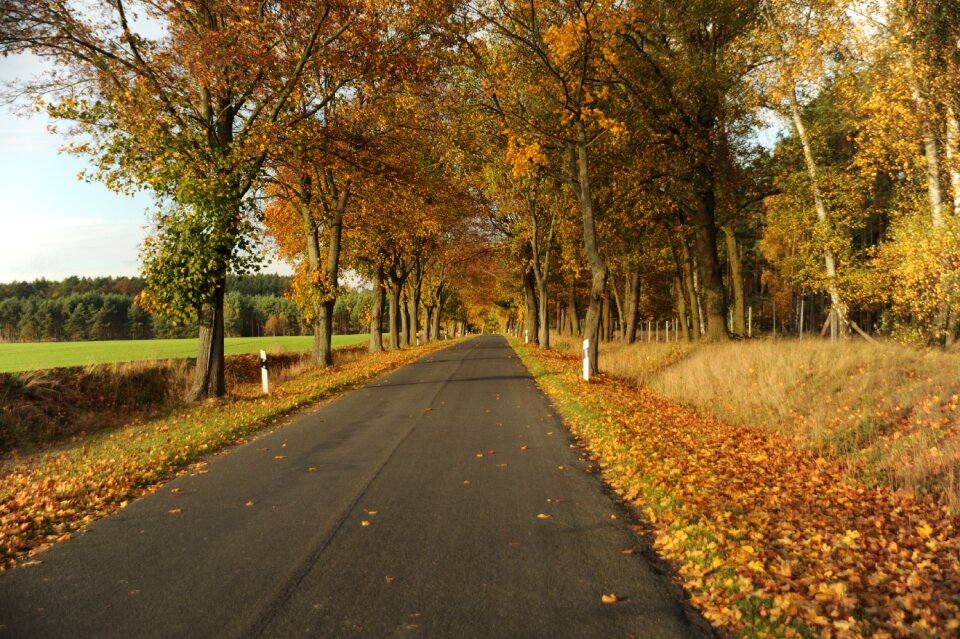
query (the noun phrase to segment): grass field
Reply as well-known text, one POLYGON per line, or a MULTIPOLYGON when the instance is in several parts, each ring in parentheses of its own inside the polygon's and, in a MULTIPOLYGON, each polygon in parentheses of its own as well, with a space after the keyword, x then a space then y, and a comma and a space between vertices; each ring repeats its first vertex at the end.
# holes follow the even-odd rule
MULTIPOLYGON (((14 372, 95 364, 147 360, 174 359, 197 357, 198 339, 168 339, 164 340, 137 340, 25 343, 0 344, 0 372, 14 372)), ((227 355, 258 352, 263 349, 269 352, 302 352, 312 349, 312 336, 293 336, 289 337, 254 337, 226 338, 225 351, 227 355)), ((366 342, 369 335, 337 335, 333 337, 333 348, 340 348, 366 342)))

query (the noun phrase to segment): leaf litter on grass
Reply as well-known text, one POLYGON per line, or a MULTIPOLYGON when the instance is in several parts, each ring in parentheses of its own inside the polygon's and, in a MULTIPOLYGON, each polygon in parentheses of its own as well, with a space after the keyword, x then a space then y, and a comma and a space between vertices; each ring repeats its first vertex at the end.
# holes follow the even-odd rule
POLYGON ((527 362, 551 376, 540 381, 561 407, 575 435, 598 459, 606 482, 627 501, 645 513, 655 533, 655 547, 661 555, 675 562, 692 601, 715 626, 740 636, 919 637, 960 636, 960 519, 933 503, 880 486, 868 486, 851 474, 848 468, 800 449, 793 441, 765 430, 733 426, 668 402, 647 391, 601 375, 586 385, 578 380, 579 361, 575 356, 518 348, 527 362))

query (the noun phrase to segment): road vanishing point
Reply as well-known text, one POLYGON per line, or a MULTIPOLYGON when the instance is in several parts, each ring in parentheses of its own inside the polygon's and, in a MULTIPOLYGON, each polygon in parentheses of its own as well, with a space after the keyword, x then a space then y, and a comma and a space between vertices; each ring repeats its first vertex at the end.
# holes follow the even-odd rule
POLYGON ((0 574, 0 637, 518 637, 712 637, 711 629, 683 599, 682 593, 627 524, 627 517, 590 470, 556 412, 502 336, 483 336, 437 351, 224 454, 211 457, 204 473, 187 473, 39 556, 42 562, 0 574), (601 596, 616 593, 618 603, 602 603, 601 596))

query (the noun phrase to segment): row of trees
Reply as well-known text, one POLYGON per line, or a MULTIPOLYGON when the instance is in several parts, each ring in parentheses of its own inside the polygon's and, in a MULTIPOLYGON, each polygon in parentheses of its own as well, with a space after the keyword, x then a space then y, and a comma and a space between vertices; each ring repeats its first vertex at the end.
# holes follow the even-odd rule
MULTIPOLYGON (((135 293, 142 282, 136 278, 104 278, 90 279, 70 278, 62 282, 41 280, 0 285, 0 342, 111 340, 197 337, 197 323, 175 324, 161 316, 149 314, 135 303, 135 293), (126 294, 111 292, 117 290, 128 290, 126 294)), ((313 328, 296 305, 285 293, 292 278, 272 275, 255 275, 240 279, 231 279, 230 291, 225 295, 225 335, 232 337, 291 335, 309 335, 313 328)), ((373 292, 366 290, 344 290, 334 306, 333 323, 337 334, 354 334, 369 329, 373 292)))
POLYGON ((391 348, 438 336, 441 313, 454 297, 451 282, 471 264, 476 252, 471 246, 473 204, 456 179, 456 148, 446 136, 445 86, 457 81, 456 73, 458 5, 454 2, 327 0, 196 0, 175 3, 119 0, 92 2, 10 0, 0 23, 0 53, 34 53, 55 63, 45 78, 21 87, 48 115, 71 126, 71 151, 87 155, 94 166, 87 176, 120 191, 150 189, 161 203, 141 256, 147 286, 137 301, 152 313, 181 324, 198 323, 200 346, 191 400, 224 393, 223 340, 226 330, 227 274, 255 272, 262 258, 261 243, 263 226, 281 254, 297 267, 292 297, 316 334, 314 362, 331 364, 330 340, 341 271, 348 266, 373 281, 375 293, 371 311, 371 350, 382 349, 380 326, 386 292, 391 348))
POLYGON ((960 127, 957 123, 959 10, 954 3, 904 0, 695 0, 424 0, 192 1, 173 3, 119 0, 88 2, 9 0, 0 35, 2 53, 30 51, 57 61, 56 71, 26 89, 51 116, 73 124, 73 149, 93 159, 92 176, 119 190, 151 188, 163 205, 142 253, 146 288, 138 299, 145 308, 172 321, 198 322, 201 344, 192 399, 223 392, 222 342, 226 329, 227 274, 256 270, 263 236, 296 268, 291 296, 315 333, 314 362, 327 365, 340 275, 347 267, 373 283, 370 350, 381 350, 384 313, 392 349, 436 337, 441 314, 456 298, 458 319, 479 325, 500 307, 503 323, 523 318, 529 334, 548 347, 550 324, 589 337, 595 368, 599 335, 613 335, 613 311, 629 342, 641 317, 678 316, 684 338, 718 341, 743 332, 749 311, 820 324, 836 338, 879 330, 929 343, 950 344, 960 329, 956 276, 960 267, 960 127), (773 153, 756 139, 765 120, 784 127, 773 153))
POLYGON ((960 328, 956 278, 960 270, 960 135, 957 124, 960 4, 909 0, 876 3, 841 0, 703 0, 603 2, 495 0, 473 6, 482 34, 476 47, 477 98, 488 117, 483 190, 493 202, 494 220, 507 239, 503 248, 517 266, 516 313, 504 321, 523 321, 529 335, 548 347, 550 325, 590 337, 594 367, 600 329, 618 323, 627 342, 634 340, 638 319, 678 317, 684 339, 724 340, 731 334, 744 335, 750 306, 771 327, 776 312, 781 326, 830 331, 834 338, 877 331, 929 344, 952 344, 960 328), (758 143, 758 130, 771 121, 783 128, 774 148, 758 143), (586 306, 584 326, 578 326, 578 306, 586 306))

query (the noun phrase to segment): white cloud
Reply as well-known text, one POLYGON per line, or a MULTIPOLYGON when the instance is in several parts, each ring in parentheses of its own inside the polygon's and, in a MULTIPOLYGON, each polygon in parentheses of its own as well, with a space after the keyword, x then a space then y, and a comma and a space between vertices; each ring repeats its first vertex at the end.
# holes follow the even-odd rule
POLYGON ((13 236, 2 242, 4 246, 0 253, 0 281, 31 280, 43 277, 50 279, 61 279, 68 276, 135 275, 138 268, 137 260, 138 248, 146 234, 142 224, 135 223, 45 216, 25 218, 5 220, 5 227, 12 230, 13 236))

